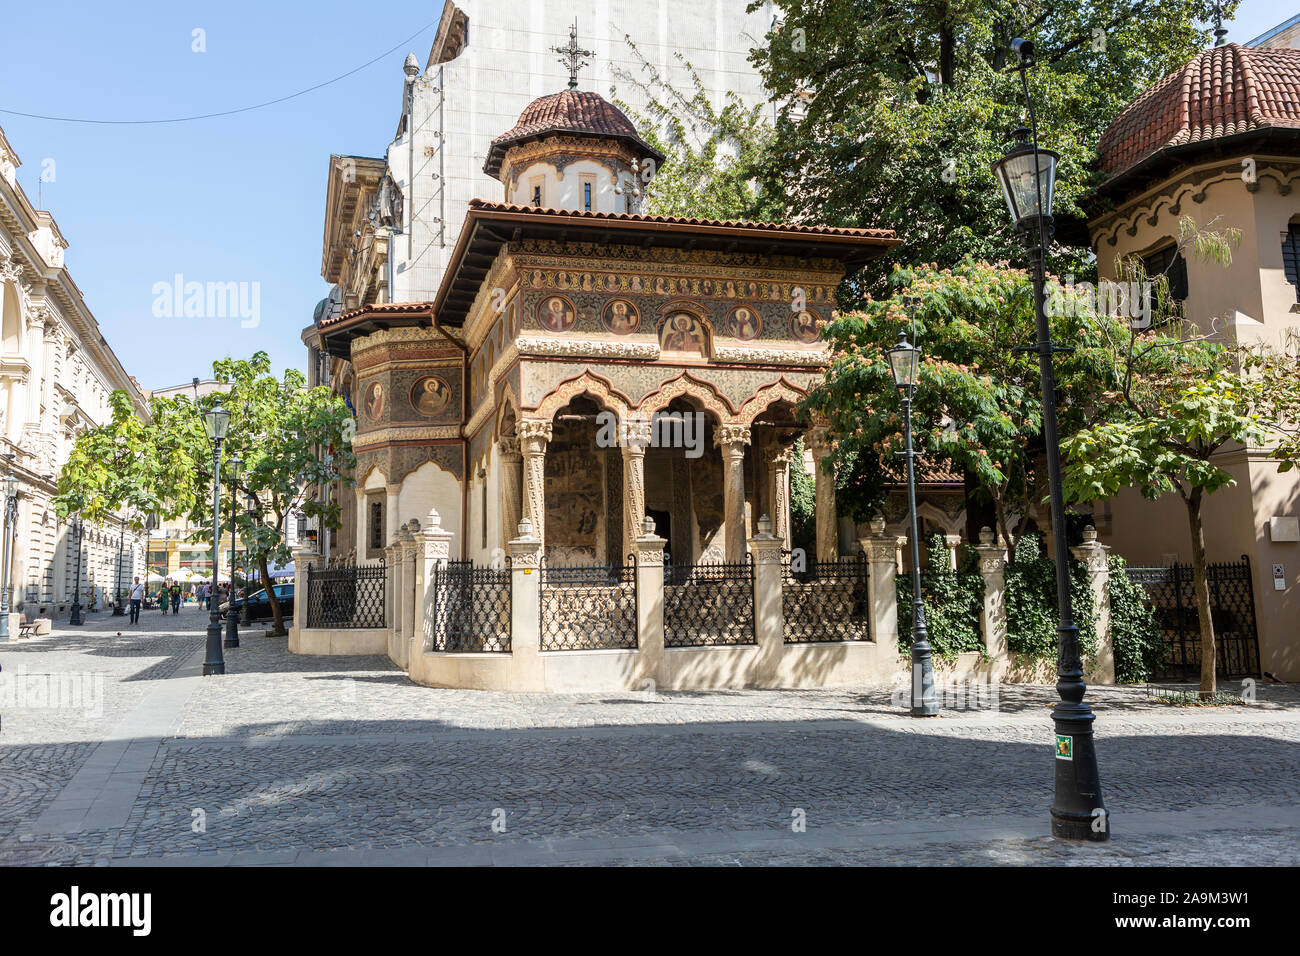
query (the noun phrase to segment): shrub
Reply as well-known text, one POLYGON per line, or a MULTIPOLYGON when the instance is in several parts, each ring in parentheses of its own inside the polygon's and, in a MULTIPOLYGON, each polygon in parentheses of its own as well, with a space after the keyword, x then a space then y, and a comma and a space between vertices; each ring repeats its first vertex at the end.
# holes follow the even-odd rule
MULTIPOLYGON (((922 587, 928 638, 935 656, 950 659, 963 652, 985 650, 979 622, 983 606, 984 580, 975 568, 976 556, 972 548, 964 548, 957 572, 949 566, 948 549, 942 534, 935 533, 926 540, 927 566, 922 575, 922 587)), ((912 577, 908 574, 896 577, 898 607, 899 647, 905 653, 910 653, 913 622, 912 577)))
POLYGON ((1115 678, 1117 683, 1138 683, 1147 681, 1160 662, 1164 647, 1161 631, 1153 613, 1146 603, 1146 593, 1143 587, 1129 578, 1125 558, 1112 554, 1109 559, 1110 575, 1108 585, 1111 627, 1115 665, 1115 678))
MULTIPOLYGON (((1059 620, 1056 589, 1055 562, 1042 554, 1041 536, 1030 533, 1022 536, 1016 548, 1015 559, 1006 569, 1006 616, 1009 651, 1031 658, 1056 658, 1059 620)), ((1079 562, 1071 562, 1070 577, 1074 618, 1078 629, 1081 655, 1085 663, 1095 657, 1097 643, 1095 606, 1085 566, 1079 562)))

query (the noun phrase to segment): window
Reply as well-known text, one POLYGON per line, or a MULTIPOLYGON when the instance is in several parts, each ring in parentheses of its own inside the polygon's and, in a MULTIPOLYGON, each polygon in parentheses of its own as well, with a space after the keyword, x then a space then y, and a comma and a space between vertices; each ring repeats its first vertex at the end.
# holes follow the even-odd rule
POLYGON ((1181 304, 1188 296, 1188 278, 1185 260, 1175 244, 1147 255, 1142 259, 1147 275, 1153 280, 1159 275, 1164 274, 1168 277, 1170 299, 1181 304))
POLYGON ((381 497, 369 502, 369 548, 370 552, 381 551, 384 547, 384 503, 381 497))
POLYGON ((1300 224, 1291 224, 1283 235, 1282 248, 1284 271, 1287 281, 1296 288, 1297 302, 1300 302, 1300 224))
POLYGON ((543 187, 544 181, 540 178, 532 180, 530 184, 532 194, 531 205, 538 207, 542 207, 544 200, 543 187))
POLYGON ((582 183, 583 197, 583 207, 584 211, 591 211, 592 207, 592 184, 589 182, 582 183))

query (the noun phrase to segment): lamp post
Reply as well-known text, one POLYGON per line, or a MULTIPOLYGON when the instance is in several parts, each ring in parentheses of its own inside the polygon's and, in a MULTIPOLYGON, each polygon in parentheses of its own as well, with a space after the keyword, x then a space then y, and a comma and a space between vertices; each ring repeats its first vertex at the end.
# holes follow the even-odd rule
POLYGON ((121 517, 120 522, 119 547, 118 551, 117 572, 115 582, 115 601, 112 616, 121 616, 125 613, 122 604, 122 569, 124 538, 125 517, 121 517))
POLYGON ((72 518, 75 534, 76 560, 74 578, 74 597, 70 612, 69 625, 83 625, 82 612, 79 595, 80 589, 82 538, 82 518, 78 515, 72 518))
POLYGON ((919 455, 913 450, 912 431, 912 409, 922 349, 909 343, 905 332, 900 332, 897 345, 886 351, 903 406, 905 434, 905 450, 899 454, 906 459, 906 474, 908 493, 912 566, 913 612, 911 715, 915 717, 936 716, 940 710, 934 686, 932 652, 928 639, 921 588, 920 557, 915 487, 914 460, 919 455))
MULTIPOLYGON (((239 647, 238 614, 234 600, 234 582, 236 542, 235 538, 237 495, 238 482, 242 459, 236 455, 229 461, 232 467, 231 510, 231 531, 232 535, 230 573, 231 581, 229 587, 224 647, 239 647)), ((217 578, 214 570, 213 583, 213 600, 217 598, 217 578)))
MULTIPOLYGON (((212 576, 215 583, 219 573, 220 532, 220 451, 229 426, 230 412, 218 405, 202 413, 204 428, 213 448, 213 547, 212 576)), ((210 617, 206 633, 206 656, 203 666, 203 676, 225 674, 225 666, 222 647, 222 633, 218 604, 211 602, 210 617)))
POLYGON ((1039 358, 1043 412, 1043 433, 1046 449, 1058 603, 1058 701, 1051 714, 1055 724, 1055 795, 1051 811, 1052 835, 1064 839, 1104 841, 1109 838, 1109 818, 1102 799, 1092 726, 1095 716, 1083 700, 1086 689, 1070 590, 1069 558, 1065 522, 1053 362, 1054 348, 1045 307, 1045 254, 1052 231, 1051 213, 1054 184, 1059 154, 1039 148, 1034 114, 1027 81, 1027 70, 1034 64, 1034 48, 1031 42, 1018 39, 1013 42, 1032 129, 1021 127, 1015 131, 1016 143, 991 168, 1002 189, 1015 229, 1027 248, 1032 278, 1037 340, 1033 350, 1039 358))
POLYGON ((10 598, 10 572, 13 534, 17 513, 18 479, 11 472, 4 480, 5 508, 5 523, 3 549, 3 570, 0 585, 0 642, 8 641, 10 635, 9 628, 10 598))

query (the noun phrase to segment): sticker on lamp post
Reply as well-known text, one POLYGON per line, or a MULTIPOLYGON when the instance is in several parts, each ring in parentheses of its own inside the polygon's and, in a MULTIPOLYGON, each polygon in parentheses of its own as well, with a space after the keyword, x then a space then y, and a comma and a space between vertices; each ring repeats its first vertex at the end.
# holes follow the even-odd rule
POLYGON ((1062 735, 1058 734, 1056 737, 1056 759, 1063 760, 1073 760, 1072 748, 1073 742, 1073 737, 1069 735, 1062 735))

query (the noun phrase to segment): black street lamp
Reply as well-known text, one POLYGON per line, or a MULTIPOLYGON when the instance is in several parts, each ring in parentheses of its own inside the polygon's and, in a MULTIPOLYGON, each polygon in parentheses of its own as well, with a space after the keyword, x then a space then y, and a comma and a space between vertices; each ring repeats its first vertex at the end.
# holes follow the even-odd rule
MULTIPOLYGON (((10 577, 13 534, 17 518, 18 478, 10 472, 4 480, 5 508, 5 523, 3 549, 3 572, 0 584, 0 642, 8 641, 10 635, 9 626, 10 602, 10 577)), ((10 460, 12 466, 12 454, 10 460)))
POLYGON ((1043 434, 1046 448, 1059 616, 1058 633, 1058 701, 1052 713, 1055 726, 1055 795, 1051 810, 1052 834, 1058 838, 1101 842, 1109 839, 1109 822, 1102 798, 1093 732, 1094 713, 1083 700, 1086 689, 1070 590, 1069 559, 1062 486, 1053 356, 1055 351, 1045 307, 1045 254, 1052 231, 1052 196, 1059 154, 1038 148, 1036 124, 1026 71, 1035 62, 1032 42, 1016 39, 1013 43, 1032 129, 1018 128, 1015 132, 1017 143, 991 167, 1001 187, 1015 228, 1027 248, 1033 285, 1037 340, 1033 350, 1039 357, 1043 411, 1043 434))
POLYGON ((899 454, 906 459, 912 565, 913 613, 911 715, 915 717, 936 716, 940 710, 934 686, 932 651, 928 638, 921 587, 920 558, 916 504, 914 460, 919 455, 913 450, 912 431, 912 409, 922 349, 908 342, 906 332, 900 332, 898 344, 886 352, 903 405, 905 430, 905 450, 899 454))
POLYGON ((112 616, 121 616, 125 613, 122 604, 122 572, 124 537, 125 518, 122 516, 120 527, 117 572, 115 582, 116 594, 112 616))
POLYGON ((79 595, 80 589, 82 538, 82 518, 78 515, 72 518, 72 527, 75 531, 76 549, 76 560, 74 578, 74 598, 70 611, 69 625, 83 625, 82 612, 79 595))
MULTIPOLYGON (((230 412, 218 405, 202 413, 204 428, 213 448, 213 576, 214 583, 219 575, 220 532, 220 451, 229 426, 230 412)), ((213 601, 210 606, 210 618, 206 633, 206 656, 203 668, 203 676, 225 674, 225 667, 222 646, 222 631, 219 613, 219 605, 213 601)))
MULTIPOLYGON (((226 619, 225 647, 239 647, 238 614, 234 600, 234 579, 236 562, 235 557, 236 542, 235 535, 238 479, 243 460, 236 455, 229 461, 232 468, 231 503, 231 529, 232 535, 230 573, 230 583, 226 619)), ((212 601, 217 601, 218 587, 217 577, 214 571, 212 586, 212 601)))

